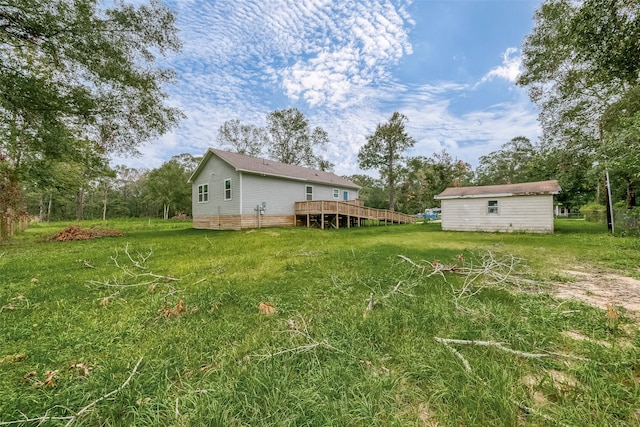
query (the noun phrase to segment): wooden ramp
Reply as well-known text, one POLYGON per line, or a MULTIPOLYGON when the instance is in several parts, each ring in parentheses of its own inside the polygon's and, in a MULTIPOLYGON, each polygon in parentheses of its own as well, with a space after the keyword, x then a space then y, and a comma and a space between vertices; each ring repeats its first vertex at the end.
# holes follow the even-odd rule
POLYGON ((310 227, 315 227, 323 229, 327 227, 337 228, 344 227, 348 228, 361 226, 372 223, 376 225, 383 224, 392 224, 415 223, 416 219, 414 216, 387 210, 377 209, 365 207, 361 200, 346 201, 318 200, 319 201, 311 201, 295 202, 295 211, 296 225, 310 227))

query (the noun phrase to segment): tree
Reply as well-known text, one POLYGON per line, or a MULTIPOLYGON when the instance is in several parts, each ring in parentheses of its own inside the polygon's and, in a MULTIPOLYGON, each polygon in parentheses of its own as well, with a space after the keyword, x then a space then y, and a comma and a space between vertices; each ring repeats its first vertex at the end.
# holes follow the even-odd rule
POLYGON ((134 153, 140 144, 164 133, 177 123, 182 114, 177 110, 166 106, 163 85, 173 80, 174 72, 155 65, 156 57, 180 48, 173 13, 156 0, 137 6, 128 5, 123 2, 109 2, 109 7, 99 6, 98 0, 5 0, 0 5, 0 121, 0 161, 5 169, 13 169, 19 180, 24 179, 24 169, 35 160, 57 161, 71 158, 82 159, 82 152, 88 148, 99 155, 111 152, 134 153))
POLYGON ((266 144, 266 135, 264 129, 253 125, 247 125, 243 124, 237 119, 226 121, 222 125, 218 130, 217 139, 219 144, 223 148, 229 149, 234 152, 251 156, 260 156, 266 144))
POLYGON ((435 200, 434 196, 442 192, 445 188, 453 186, 462 186, 470 184, 473 176, 471 165, 451 156, 445 149, 439 153, 435 153, 430 157, 419 156, 408 158, 406 164, 400 185, 400 194, 399 199, 396 203, 403 212, 411 213, 422 212, 425 208, 439 207, 439 202, 435 200))
POLYGON ((601 157, 614 138, 606 135, 606 128, 603 117, 618 101, 640 84, 640 2, 624 0, 546 0, 536 12, 534 30, 525 40, 523 47, 523 70, 518 83, 529 88, 530 97, 539 106, 544 141, 564 155, 581 159, 582 177, 586 179, 596 160, 601 165, 612 160, 601 157), (583 167, 585 158, 591 158, 586 162, 587 168, 583 167))
POLYGON ((149 202, 162 205, 163 211, 163 217, 165 220, 169 218, 169 214, 172 207, 175 214, 190 211, 191 203, 191 187, 187 181, 190 175, 178 161, 172 159, 164 164, 160 167, 149 172, 145 181, 145 185, 149 202))
POLYGON ((345 178, 361 187, 358 193, 358 197, 364 201, 364 205, 368 207, 380 209, 385 209, 388 204, 388 195, 384 187, 384 183, 380 180, 367 175, 359 174, 355 174, 350 176, 346 176, 345 178))
POLYGON ((604 135, 604 143, 600 148, 599 153, 603 163, 613 175, 619 178, 624 184, 624 199, 626 199, 627 209, 632 209, 636 204, 636 188, 640 180, 640 86, 632 88, 619 100, 608 108, 605 112, 602 119, 604 135))
POLYGON ((408 135, 405 129, 405 124, 408 120, 406 116, 398 112, 394 112, 388 122, 384 124, 378 124, 373 135, 366 136, 367 142, 360 150, 358 154, 359 166, 364 169, 379 169, 382 178, 386 180, 387 187, 389 192, 389 210, 393 211, 395 208, 395 188, 397 180, 403 160, 403 152, 414 145, 415 141, 412 137, 408 135))
POLYGON ((539 150, 533 145, 529 139, 523 136, 518 136, 503 144, 499 150, 490 153, 479 158, 479 164, 476 170, 476 180, 479 185, 508 184, 537 181, 537 180, 550 179, 544 175, 544 170, 537 162, 539 150))
POLYGON ((324 170, 331 170, 333 165, 322 157, 314 153, 314 148, 323 148, 329 143, 328 133, 319 127, 310 130, 308 121, 304 114, 295 108, 273 111, 267 117, 267 148, 268 154, 271 159, 285 163, 324 170))

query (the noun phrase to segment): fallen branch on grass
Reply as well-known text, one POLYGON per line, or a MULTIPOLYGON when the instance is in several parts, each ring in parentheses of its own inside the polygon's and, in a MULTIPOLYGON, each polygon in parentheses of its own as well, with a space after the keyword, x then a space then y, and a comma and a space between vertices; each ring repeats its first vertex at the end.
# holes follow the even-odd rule
POLYGON ((418 263, 401 254, 397 256, 410 264, 428 277, 438 274, 446 281, 445 272, 465 276, 463 287, 458 291, 453 291, 457 302, 460 298, 473 296, 486 287, 505 288, 509 285, 520 287, 524 284, 533 283, 523 277, 526 272, 526 267, 523 260, 509 254, 503 255, 497 255, 488 250, 467 260, 460 254, 454 264, 444 264, 437 261, 429 262, 424 260, 418 263))
POLYGON ((313 338, 308 331, 306 323, 300 315, 300 317, 302 324, 302 328, 301 330, 292 318, 287 321, 288 329, 284 331, 278 331, 281 333, 288 333, 293 335, 302 336, 307 342, 307 344, 281 350, 276 352, 263 354, 252 354, 247 357, 256 357, 265 360, 274 357, 286 354, 296 354, 310 351, 316 348, 321 347, 330 350, 343 353, 345 352, 333 346, 326 340, 319 341, 313 338))
MULTIPOLYGON (((403 282, 399 281, 387 294, 383 295, 377 300, 374 299, 374 293, 372 292, 370 293, 367 306, 364 314, 365 316, 373 310, 376 304, 397 294, 401 294, 410 297, 416 297, 413 295, 408 293, 404 290, 401 289, 403 282)), ((407 286, 407 290, 417 286, 417 284, 407 286)))
MULTIPOLYGON (((107 303, 124 289, 144 286, 148 287, 151 293, 159 282, 171 282, 180 281, 183 279, 165 275, 161 275, 151 272, 146 264, 153 253, 151 250, 145 254, 138 253, 134 258, 129 251, 129 245, 127 244, 124 251, 128 264, 119 262, 119 255, 117 249, 114 256, 110 257, 116 267, 121 271, 121 275, 115 275, 110 279, 103 281, 91 280, 87 283, 98 287, 115 288, 119 290, 108 296, 99 298, 102 304, 107 303)), ((180 291, 168 285, 170 292, 168 296, 180 291)), ((202 279, 195 283, 199 283, 206 279, 202 279)))
POLYGON ((457 357, 461 360, 466 370, 470 373, 471 368, 468 362, 461 353, 451 346, 451 344, 476 345, 477 346, 488 346, 496 348, 500 350, 521 356, 527 358, 542 358, 549 357, 549 354, 533 353, 524 352, 505 347, 503 343, 492 341, 465 340, 434 337, 434 340, 444 345, 457 357))
POLYGON ((464 367, 467 372, 471 372, 471 367, 469 363, 464 356, 447 342, 437 337, 434 337, 435 340, 442 343, 445 347, 451 351, 454 355, 460 359, 463 364, 464 367))
POLYGON ((444 272, 449 272, 454 271, 458 268, 456 264, 448 265, 443 264, 438 261, 429 262, 425 260, 420 261, 426 264, 420 264, 413 261, 407 257, 403 255, 398 255, 398 257, 407 262, 421 271, 421 275, 428 271, 428 269, 432 269, 425 277, 430 277, 436 274, 440 275, 446 282, 446 277, 444 276, 444 272))
POLYGON ((590 360, 588 359, 556 352, 538 353, 532 353, 515 350, 505 346, 503 343, 494 341, 465 340, 457 339, 441 338, 434 336, 434 341, 441 343, 446 347, 457 357, 461 360, 466 370, 470 372, 471 368, 468 362, 461 353, 456 350, 451 344, 471 345, 493 347, 505 352, 511 353, 526 358, 545 358, 553 356, 558 356, 571 359, 586 361, 590 360))
POLYGON ((38 423, 39 426, 48 421, 67 421, 64 427, 68 427, 72 425, 82 417, 88 413, 90 409, 102 401, 118 393, 128 385, 135 374, 144 357, 140 357, 127 379, 117 388, 90 403, 76 412, 75 415, 67 416, 52 416, 48 415, 53 408, 46 411, 44 415, 40 417, 28 418, 26 417, 23 419, 11 421, 0 421, 0 426, 29 423, 38 423))
POLYGON ((450 339, 446 338, 434 337, 434 340, 441 343, 452 344, 474 345, 479 346, 488 346, 497 348, 503 351, 515 354, 523 357, 530 358, 540 358, 549 357, 548 354, 535 353, 531 353, 515 350, 505 347, 503 343, 495 341, 464 340, 460 339, 450 339))
POLYGON ((145 272, 149 269, 145 264, 153 252, 151 250, 145 255, 138 253, 137 260, 133 258, 129 252, 127 243, 124 251, 127 257, 135 269, 145 271, 141 273, 128 267, 129 266, 120 265, 118 261, 118 253, 116 250, 116 255, 110 257, 113 261, 116 267, 117 267, 126 275, 133 278, 146 277, 150 277, 154 279, 159 279, 167 281, 178 281, 180 279, 169 276, 159 275, 149 272, 145 272))

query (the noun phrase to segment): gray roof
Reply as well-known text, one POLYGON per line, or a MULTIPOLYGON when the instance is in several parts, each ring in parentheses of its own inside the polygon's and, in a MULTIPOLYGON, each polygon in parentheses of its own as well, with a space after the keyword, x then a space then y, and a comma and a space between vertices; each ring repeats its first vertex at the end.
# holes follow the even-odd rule
POLYGON ((359 186, 348 180, 332 173, 279 162, 272 160, 254 157, 250 156, 217 149, 209 148, 203 159, 188 181, 192 182, 212 155, 215 155, 233 167, 237 171, 268 176, 272 176, 290 179, 317 183, 334 185, 340 187, 359 189, 359 186))
POLYGON ((483 186, 457 187, 451 187, 447 188, 441 193, 435 196, 435 199, 470 198, 487 197, 501 197, 525 195, 558 194, 561 190, 557 180, 544 181, 514 184, 495 185, 483 186))

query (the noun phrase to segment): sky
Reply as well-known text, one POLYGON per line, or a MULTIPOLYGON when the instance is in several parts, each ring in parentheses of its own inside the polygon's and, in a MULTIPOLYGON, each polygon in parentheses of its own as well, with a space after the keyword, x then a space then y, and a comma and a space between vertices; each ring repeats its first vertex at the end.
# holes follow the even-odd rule
POLYGON ((476 167, 480 156, 488 154, 516 136, 525 136, 535 142, 541 134, 537 110, 528 98, 526 89, 514 85, 521 66, 521 44, 533 27, 533 15, 542 0, 162 0, 176 15, 183 51, 164 59, 162 63, 178 72, 177 82, 166 87, 169 105, 180 108, 186 116, 173 131, 141 147, 142 156, 134 158, 114 158, 111 163, 155 169, 174 155, 186 152, 199 157, 210 147, 219 147, 216 137, 219 128, 225 121, 237 119, 246 124, 264 127, 268 113, 278 109, 297 108, 308 118, 311 128, 319 126, 329 133, 330 144, 316 152, 335 164, 334 170, 339 176, 363 172, 376 177, 377 171, 360 171, 356 154, 379 124, 384 124, 395 110, 407 116, 406 130, 417 142, 406 154, 410 156, 431 156, 444 150, 454 157, 476 167))

